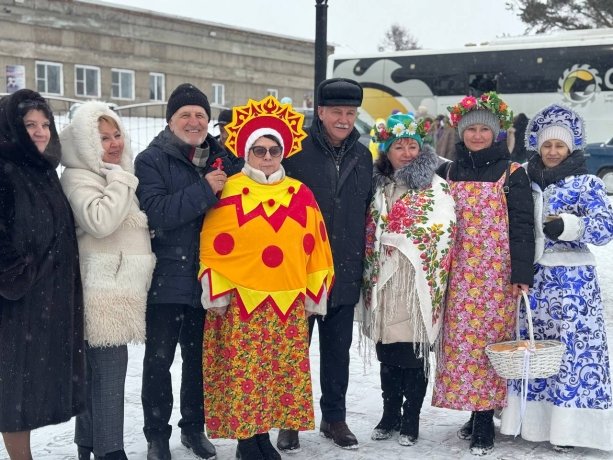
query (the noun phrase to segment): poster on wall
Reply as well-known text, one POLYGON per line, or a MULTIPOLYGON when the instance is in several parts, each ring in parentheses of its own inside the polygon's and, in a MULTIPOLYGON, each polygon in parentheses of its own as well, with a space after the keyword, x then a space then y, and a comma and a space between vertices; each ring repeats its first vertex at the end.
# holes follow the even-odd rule
POLYGON ((25 88, 25 66, 21 65, 6 65, 6 93, 13 93, 18 90, 25 88))

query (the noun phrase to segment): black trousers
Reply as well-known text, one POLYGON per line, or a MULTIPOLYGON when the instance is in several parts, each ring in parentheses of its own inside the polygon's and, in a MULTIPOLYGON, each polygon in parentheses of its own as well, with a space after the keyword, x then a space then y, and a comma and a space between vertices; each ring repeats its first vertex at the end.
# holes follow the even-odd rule
POLYGON ((309 332, 311 338, 316 321, 319 333, 320 357, 320 382, 322 395, 320 401, 323 418, 328 422, 346 421, 346 395, 348 386, 350 358, 350 349, 352 341, 354 310, 355 305, 342 305, 334 308, 329 307, 326 316, 316 315, 309 317, 309 332))
POLYGON ((181 346, 182 368, 180 395, 180 406, 181 418, 178 424, 183 433, 200 432, 204 430, 203 386, 202 361, 202 349, 205 314, 204 308, 178 304, 149 304, 146 310, 146 341, 142 381, 142 401, 144 416, 144 434, 148 441, 157 438, 169 438, 172 428, 169 424, 173 406, 173 394, 170 369, 174 359, 177 343, 181 346))

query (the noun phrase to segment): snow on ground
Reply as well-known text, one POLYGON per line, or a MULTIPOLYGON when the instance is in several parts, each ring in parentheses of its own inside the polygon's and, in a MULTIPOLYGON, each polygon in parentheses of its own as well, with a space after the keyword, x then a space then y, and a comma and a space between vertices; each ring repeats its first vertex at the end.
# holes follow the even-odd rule
MULTIPOLYGON (((371 363, 364 363, 358 352, 358 333, 355 327, 349 390, 347 398, 347 422, 360 441, 360 448, 355 451, 345 451, 333 445, 331 441, 319 436, 318 430, 301 434, 302 453, 282 456, 287 460, 349 460, 376 459, 380 460, 411 459, 441 460, 446 459, 476 459, 468 452, 468 441, 457 439, 456 432, 469 417, 469 413, 430 407, 431 384, 422 410, 419 442, 414 447, 399 446, 395 438, 385 441, 370 441, 370 433, 379 420, 381 413, 381 401, 377 360, 373 358, 371 363)), ((131 346, 126 386, 125 406, 125 450, 131 460, 146 460, 146 443, 142 430, 143 419, 140 401, 141 375, 144 346, 131 346)), ((533 443, 497 433, 495 452, 483 458, 504 460, 517 459, 545 460, 562 459, 613 459, 613 453, 581 448, 566 454, 556 454, 548 443, 533 443)), ((33 459, 64 460, 76 458, 76 448, 73 442, 73 420, 66 423, 36 430, 32 433, 33 459)), ((607 247, 594 249, 597 258, 604 299, 607 306, 607 327, 610 351, 613 344, 613 266, 609 263, 613 256, 613 243, 607 247)), ((178 403, 178 391, 180 379, 180 355, 178 350, 173 367, 173 385, 176 401, 171 422, 174 426, 170 444, 173 460, 193 459, 196 458, 181 445, 177 423, 179 418, 178 403)), ((312 365, 316 407, 317 427, 320 420, 317 404, 319 397, 319 356, 317 336, 315 333, 311 350, 312 365)), ((234 460, 236 442, 232 440, 213 440, 220 460, 234 460)), ((7 459, 7 454, 0 440, 0 459, 7 459)), ((276 441, 276 432, 272 432, 272 440, 276 441)))

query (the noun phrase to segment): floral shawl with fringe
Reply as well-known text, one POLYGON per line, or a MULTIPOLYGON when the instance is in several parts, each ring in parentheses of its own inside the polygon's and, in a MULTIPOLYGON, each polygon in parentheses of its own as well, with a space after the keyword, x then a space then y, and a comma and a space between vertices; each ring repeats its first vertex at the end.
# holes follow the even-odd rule
POLYGON ((410 261, 415 271, 415 287, 419 301, 420 310, 429 343, 434 343, 441 329, 448 274, 451 262, 451 249, 455 233, 455 206, 447 183, 435 174, 431 185, 417 189, 410 189, 403 195, 388 209, 383 186, 377 187, 368 213, 366 227, 366 251, 363 281, 363 289, 359 315, 367 322, 372 318, 381 300, 380 295, 386 283, 398 268, 394 263, 395 258, 388 257, 391 248, 395 248, 410 261))

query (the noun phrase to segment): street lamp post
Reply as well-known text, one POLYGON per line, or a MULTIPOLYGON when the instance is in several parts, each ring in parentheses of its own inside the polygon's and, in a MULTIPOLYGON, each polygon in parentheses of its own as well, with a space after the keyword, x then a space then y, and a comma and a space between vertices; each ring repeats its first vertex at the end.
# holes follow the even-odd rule
POLYGON ((326 77, 327 55, 327 16, 328 0, 316 0, 316 20, 315 43, 315 63, 314 86, 314 107, 316 108, 318 103, 317 98, 317 87, 326 77))

